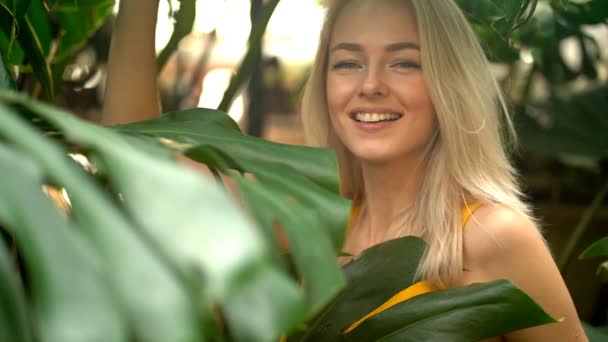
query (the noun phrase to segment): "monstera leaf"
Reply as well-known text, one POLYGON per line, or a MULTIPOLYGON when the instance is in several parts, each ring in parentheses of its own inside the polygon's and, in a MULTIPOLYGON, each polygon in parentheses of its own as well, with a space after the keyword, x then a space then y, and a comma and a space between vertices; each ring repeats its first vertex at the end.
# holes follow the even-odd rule
POLYGON ((537 325, 557 322, 549 316, 528 296, 508 281, 499 281, 431 292, 417 296, 387 309, 369 318, 352 330, 346 328, 385 302, 403 289, 413 284, 415 272, 424 250, 424 243, 420 238, 406 237, 387 242, 368 249, 356 260, 346 265, 345 269, 348 285, 330 306, 325 310, 301 332, 294 334, 288 341, 474 341, 537 325))
POLYGON ((7 162, 31 167, 32 171, 10 168, 16 178, 6 178, 6 186, 18 187, 22 183, 32 184, 24 198, 2 191, 8 202, 0 201, 0 222, 7 225, 26 261, 32 260, 31 271, 41 272, 42 285, 34 287, 35 297, 40 299, 41 322, 47 323, 56 341, 87 340, 127 340, 133 335, 145 341, 197 341, 222 334, 222 320, 228 325, 232 338, 238 341, 271 341, 326 305, 344 285, 343 277, 335 261, 348 215, 349 203, 338 196, 336 161, 328 151, 271 144, 242 135, 226 114, 213 111, 190 111, 170 114, 153 121, 113 129, 89 124, 49 106, 10 92, 1 92, 0 138, 10 157, 7 162), (260 228, 255 228, 242 210, 235 207, 223 189, 190 169, 177 165, 173 157, 174 149, 203 160, 215 160, 219 170, 238 183, 254 218, 259 219, 260 228), (71 204, 67 223, 45 203, 28 221, 14 213, 27 213, 27 203, 45 202, 41 193, 42 183, 65 189, 71 204), (291 246, 291 259, 285 259, 275 241, 274 228, 280 224, 291 246), (67 157, 69 151, 77 151, 91 159, 94 175, 86 173, 67 157), (42 264, 35 257, 41 253, 41 243, 28 242, 31 236, 22 234, 38 234, 36 238, 44 240, 47 233, 55 237, 44 246, 52 250, 42 264), (97 307, 97 300, 104 304, 96 313, 102 323, 97 329, 87 329, 91 321, 81 307, 97 307), (72 285, 77 288, 91 282, 99 286, 80 291, 57 287, 62 279, 84 279, 72 285), (52 140, 23 119, 42 121, 56 139, 52 140), (294 263, 300 279, 290 279, 287 264, 294 263), (53 233, 41 222, 56 223, 59 233, 53 233), (65 300, 76 301, 77 306, 54 307, 65 300), (71 336, 66 336, 71 327, 81 327, 71 336), (83 296, 65 297, 76 291, 83 296), (216 317, 215 308, 221 310, 221 319, 216 317), (62 244, 74 247, 54 250, 62 244))

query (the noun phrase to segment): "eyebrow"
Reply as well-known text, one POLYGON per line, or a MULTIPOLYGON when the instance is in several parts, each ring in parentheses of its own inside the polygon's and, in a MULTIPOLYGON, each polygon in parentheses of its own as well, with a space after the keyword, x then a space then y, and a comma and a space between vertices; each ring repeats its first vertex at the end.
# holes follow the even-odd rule
MULTIPOLYGON (((420 50, 420 48, 418 44, 411 42, 400 42, 396 43, 390 44, 385 47, 386 52, 392 52, 409 49, 420 50)), ((353 52, 359 52, 363 51, 362 45, 355 43, 340 43, 335 45, 335 46, 331 48, 330 52, 333 52, 337 50, 345 50, 353 52)))

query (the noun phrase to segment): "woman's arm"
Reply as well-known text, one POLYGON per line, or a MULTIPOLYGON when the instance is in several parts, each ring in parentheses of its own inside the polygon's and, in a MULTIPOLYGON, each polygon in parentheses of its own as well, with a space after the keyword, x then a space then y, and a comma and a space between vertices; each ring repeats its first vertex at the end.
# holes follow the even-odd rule
POLYGON ((585 334, 571 297, 549 250, 536 226, 527 218, 506 207, 500 206, 484 205, 475 212, 464 228, 463 239, 464 266, 465 270, 463 281, 465 285, 501 279, 508 279, 529 295, 555 319, 563 318, 562 322, 516 331, 505 336, 506 341, 587 341, 585 334))
POLYGON ((161 112, 157 79, 155 47, 155 31, 159 0, 122 0, 120 4, 119 11, 113 31, 108 63, 106 87, 103 104, 101 123, 107 125, 135 122, 159 116, 161 112))

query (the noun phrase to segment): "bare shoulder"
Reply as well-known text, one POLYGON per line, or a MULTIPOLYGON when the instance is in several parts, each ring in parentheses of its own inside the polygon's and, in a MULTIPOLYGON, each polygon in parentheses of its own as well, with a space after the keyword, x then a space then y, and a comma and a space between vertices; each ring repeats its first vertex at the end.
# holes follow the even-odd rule
POLYGON ((463 228, 463 240, 465 261, 477 263, 497 263, 514 261, 514 258, 524 258, 540 254, 547 254, 551 259, 551 256, 544 239, 534 222, 528 217, 502 205, 485 204, 476 210, 463 228))
POLYGON ((506 341, 526 341, 530 340, 557 341, 587 341, 571 297, 544 239, 534 222, 526 216, 506 206, 486 204, 476 210, 463 228, 463 285, 503 279, 509 280, 529 295, 554 318, 563 318, 562 322, 517 331, 506 336, 506 341))

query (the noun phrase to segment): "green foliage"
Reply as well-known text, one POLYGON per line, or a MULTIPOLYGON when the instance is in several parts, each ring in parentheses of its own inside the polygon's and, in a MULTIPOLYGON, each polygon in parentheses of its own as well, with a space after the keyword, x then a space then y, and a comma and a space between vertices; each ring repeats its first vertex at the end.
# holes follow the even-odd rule
POLYGON ((347 333, 342 332, 351 323, 356 321, 400 291, 413 283, 416 269, 424 251, 424 242, 419 238, 407 237, 390 241, 367 250, 356 260, 345 267, 345 274, 348 280, 348 286, 324 312, 302 333, 289 339, 296 341, 475 341, 535 325, 556 322, 526 295, 507 281, 501 281, 432 292, 418 296, 396 305, 368 319, 355 329, 347 333))
POLYGON ((7 69, 3 61, 2 55, 0 52, 0 89, 15 89, 15 87, 14 82, 7 69))
MULTIPOLYGON (((33 341, 31 321, 29 319, 28 311, 25 300, 25 295, 22 288, 18 273, 14 266, 7 247, 4 241, 0 239, 0 279, 3 279, 0 283, 0 314, 0 340, 4 341, 25 342, 33 341)), ((7 216, 9 208, 2 202, 0 202, 0 218, 7 216)), ((6 152, 2 146, 0 154, 6 152)))
POLYGON ((608 327, 594 327, 586 323, 583 323, 583 327, 587 336, 588 337, 590 342, 602 342, 608 340, 608 327))
POLYGON ((589 258, 601 256, 608 256, 608 237, 606 237, 594 243, 590 246, 582 253, 580 257, 583 258, 589 258))
MULTIPOLYGON (((321 312, 320 319, 337 316, 341 327, 410 283, 425 246, 419 238, 395 240, 370 250, 344 269, 351 285, 325 311, 321 311, 344 287, 343 275, 334 261, 341 242, 350 204, 337 195, 337 171, 335 157, 326 150, 273 144, 242 135, 227 115, 213 110, 192 110, 167 114, 155 120, 111 128, 93 126, 57 109, 9 92, 0 92, 0 164, 6 172, 0 183, 0 220, 22 257, 28 277, 18 279, 7 253, 0 249, 0 271, 7 275, 0 283, 0 295, 10 299, 0 312, 0 325, 15 328, 3 331, 11 340, 26 341, 33 330, 49 341, 126 341, 135 338, 142 341, 201 341, 206 340, 271 341, 321 312), (259 227, 255 228, 221 188, 173 161, 172 151, 181 151, 194 158, 213 161, 212 168, 233 179, 259 227), (43 185, 50 189, 65 189, 71 204, 69 212, 60 212, 42 192, 43 185), (92 163, 87 174, 67 155, 70 150, 86 155, 92 163), (291 255, 281 254, 275 231, 278 222, 289 241, 291 255), (56 139, 52 139, 26 122, 34 117, 45 122, 56 139), (344 309, 354 297, 365 302, 352 311, 344 309), (295 274, 290 275, 289 264, 295 265, 295 274)), ((416 316, 398 314, 405 303, 368 321, 349 336, 379 336, 408 320, 423 322, 430 317, 441 318, 445 333, 459 341, 473 336, 463 332, 461 317, 478 317, 475 321, 493 327, 483 330, 467 325, 484 336, 549 321, 526 296, 507 282, 452 292, 440 292, 415 300, 416 316), (480 303, 488 303, 511 316, 531 317, 517 324, 479 313, 480 303), (460 310, 458 317, 437 315, 437 311, 460 310)))
POLYGON ((49 100, 56 96, 57 80, 61 80, 65 61, 69 57, 86 43, 91 34, 100 27, 107 15, 111 13, 114 4, 114 0, 88 0, 84 1, 58 0, 0 0, 0 53, 5 57, 5 61, 19 69, 19 74, 33 71, 32 77, 38 81, 41 86, 44 97, 49 100))
MULTIPOLYGON (((81 325, 79 319, 87 319, 88 325, 100 321, 99 329, 81 329, 88 337, 76 336, 74 340, 123 340, 132 334, 146 341, 200 340, 215 329, 201 331, 201 327, 215 326, 212 308, 219 305, 236 341, 269 341, 296 324, 306 312, 317 310, 333 297, 344 283, 336 264, 326 262, 335 258, 333 243, 322 227, 328 227, 328 212, 301 211, 311 216, 311 227, 284 223, 285 230, 299 228, 299 249, 294 247, 294 259, 304 265, 303 277, 308 285, 302 293, 296 282, 288 277, 283 263, 276 263, 270 256, 268 240, 271 229, 267 229, 265 238, 251 226, 240 210, 230 203, 225 193, 187 169, 177 166, 160 145, 150 142, 151 129, 159 129, 154 139, 165 139, 161 128, 187 139, 205 139, 205 133, 191 128, 205 126, 219 138, 219 145, 242 136, 226 114, 177 113, 146 124, 147 131, 140 127, 143 137, 132 133, 128 138, 107 128, 88 124, 55 109, 10 93, 2 93, 0 97, 5 104, 2 108, 0 137, 35 162, 37 179, 5 179, 16 187, 27 180, 41 199, 42 180, 66 189, 72 204, 70 223, 62 228, 65 234, 54 234, 55 240, 48 241, 41 222, 57 222, 59 214, 50 209, 31 215, 30 233, 47 242, 46 248, 56 248, 65 244, 77 249, 66 248, 49 255, 41 269, 58 281, 81 278, 98 285, 89 289, 85 283, 73 282, 83 296, 64 297, 77 290, 46 283, 32 288, 35 296, 55 310, 62 309, 74 313, 73 317, 47 309, 41 311, 55 318, 48 330, 81 325), (87 152, 88 157, 95 162, 97 178, 108 179, 115 198, 120 193, 121 200, 114 199, 101 189, 92 176, 83 172, 67 156, 67 151, 25 124, 15 112, 18 108, 23 115, 40 117, 61 132, 66 142, 87 152), (98 306, 96 301, 104 302, 96 312, 98 319, 92 319, 77 309, 57 304, 69 299, 86 308, 98 306), (222 128, 236 134, 222 138, 222 128), (87 277, 77 273, 81 269, 91 274, 87 277), (96 336, 101 332, 112 335, 108 338, 96 336), (195 138, 188 137, 193 131, 199 133, 195 138), (315 274, 311 265, 318 266, 315 274)), ((335 162, 327 151, 308 149, 306 155, 315 160, 316 178, 337 188, 335 162), (332 179, 322 179, 331 173, 332 179)), ((308 189, 302 201, 322 197, 339 215, 342 228, 348 215, 348 203, 337 196, 328 197, 310 193, 330 191, 321 185, 308 189)), ((286 208, 291 212, 297 212, 299 196, 295 193, 293 205, 276 195, 264 212, 286 208)), ((23 207, 35 197, 21 199, 3 190, 4 195, 22 207, 11 207, 3 213, 28 213, 23 207)), ((9 232, 21 238, 22 223, 9 216, 1 220, 10 226, 9 232)), ((288 146, 284 151, 273 156, 261 165, 276 163, 281 158, 297 159, 288 146)), ((26 255, 41 247, 16 237, 18 247, 26 255)), ((242 164, 251 167, 251 174, 258 175, 256 164, 246 160, 255 148, 244 153, 242 164)), ((263 192, 267 185, 261 173, 260 179, 250 189, 263 192)), ((56 341, 70 341, 59 330, 56 341)), ((297 167, 304 168, 305 158, 291 164, 297 167)), ((135 131, 136 127, 121 127, 118 131, 135 131)), ((13 174, 27 176, 27 172, 16 170, 13 174)), ((305 188, 307 176, 298 179, 305 188)), ((280 185, 269 191, 285 191, 280 185)), ((295 172, 286 165, 283 172, 295 172)), ((196 153, 205 153, 200 147, 196 153)))
MULTIPOLYGON (((90 125, 56 109, 6 91, 0 91, 0 167, 4 172, 0 184, 0 224, 22 261, 25 274, 18 273, 4 240, 0 238, 0 340, 32 341, 35 334, 49 341, 202 341, 207 340, 274 341, 283 333, 293 332, 290 340, 435 340, 470 341, 553 321, 519 289, 504 281, 424 294, 372 317, 347 335, 340 330, 413 282, 413 276, 425 245, 415 238, 398 239, 372 248, 341 271, 333 261, 342 244, 350 204, 338 195, 337 163, 333 154, 325 150, 275 144, 242 135, 235 123, 222 112, 200 109, 169 113, 155 120, 110 128, 90 125), (223 188, 173 161, 176 152, 206 164, 218 182, 237 189, 249 216, 233 203, 223 188), (71 204, 69 212, 60 212, 41 190, 65 189, 71 204), (95 170, 87 173, 67 156, 70 151, 87 156, 95 170), (276 230, 284 232, 291 253, 283 253, 276 230)), ((542 76, 554 87, 582 77, 597 79, 598 46, 582 29, 582 25, 607 22, 608 2, 600 0, 578 3, 559 1, 460 1, 493 61, 508 64, 513 71, 522 51, 529 51, 533 59, 532 71, 523 77, 542 76), (566 65, 557 47, 567 37, 579 40, 584 62, 576 70, 566 65)), ((84 44, 112 9, 112 0, 0 0, 0 52, 7 67, 0 65, 0 88, 13 87, 8 69, 31 74, 39 83, 46 99, 54 97, 65 60, 84 44)), ((606 158, 604 84, 597 90, 560 98, 552 87, 550 100, 530 109, 529 87, 522 87, 521 114, 516 117, 525 144, 530 148, 556 157, 565 152, 606 158)), ((251 47, 221 103, 224 110, 251 71, 251 57, 279 0, 269 2, 250 36, 251 47)), ((183 0, 173 38, 159 60, 161 66, 192 26, 194 1, 183 0)), ((590 247, 583 256, 605 255, 605 239, 590 247)))

